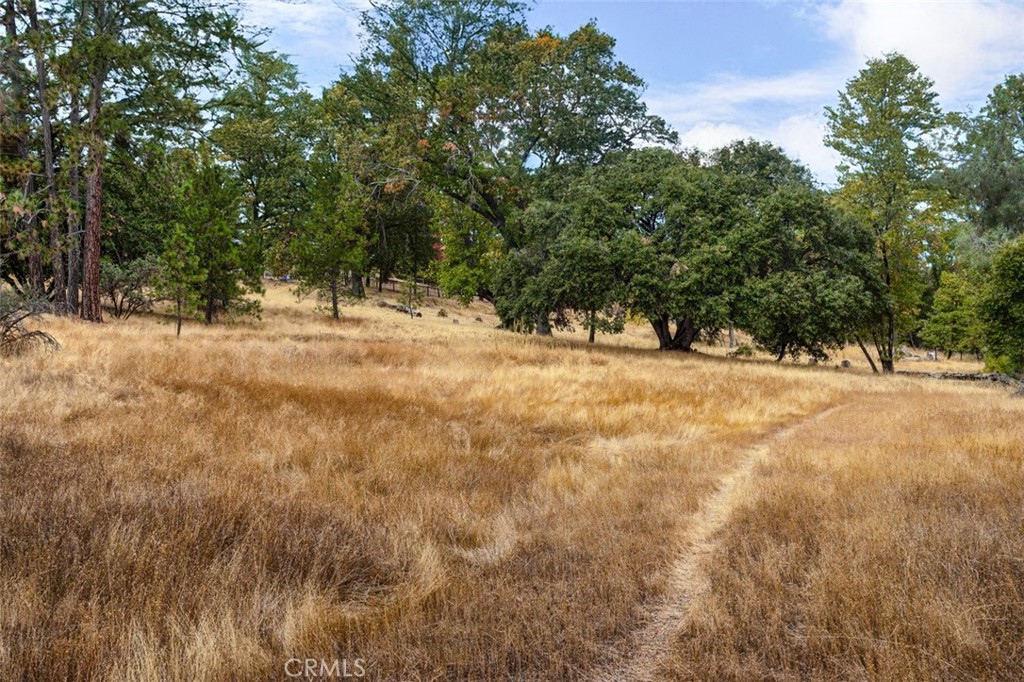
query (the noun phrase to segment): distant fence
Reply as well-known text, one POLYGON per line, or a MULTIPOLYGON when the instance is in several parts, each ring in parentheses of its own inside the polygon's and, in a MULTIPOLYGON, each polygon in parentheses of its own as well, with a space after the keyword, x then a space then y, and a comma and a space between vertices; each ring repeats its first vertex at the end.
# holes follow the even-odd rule
MULTIPOLYGON (((394 292, 400 291, 404 286, 412 284, 409 280, 405 280, 396 278, 388 278, 381 283, 379 279, 371 276, 366 278, 367 288, 376 288, 379 290, 386 290, 394 292)), ((442 298, 442 291, 439 284, 422 280, 416 280, 417 289, 421 291, 426 297, 442 298)))
MULTIPOLYGON (((365 276, 364 281, 365 289, 376 289, 397 292, 410 281, 397 278, 388 278, 381 284, 379 278, 371 276, 365 276)), ((416 280, 418 290, 427 297, 442 298, 444 294, 439 284, 424 280, 416 280)), ((293 282, 291 275, 275 276, 266 272, 263 279, 282 282, 293 282)), ((344 280, 346 285, 351 284, 347 276, 344 280)))
MULTIPOLYGON (((400 291, 402 287, 407 285, 410 281, 396 278, 388 278, 382 285, 379 279, 372 275, 367 275, 364 283, 367 289, 376 289, 380 291, 400 291)), ((433 298, 443 298, 440 285, 435 282, 428 282, 424 280, 416 280, 416 287, 425 296, 433 298)), ((292 276, 288 274, 277 276, 265 271, 262 279, 274 282, 293 282, 292 276)), ((351 280, 344 275, 342 279, 346 287, 351 285, 351 280)))

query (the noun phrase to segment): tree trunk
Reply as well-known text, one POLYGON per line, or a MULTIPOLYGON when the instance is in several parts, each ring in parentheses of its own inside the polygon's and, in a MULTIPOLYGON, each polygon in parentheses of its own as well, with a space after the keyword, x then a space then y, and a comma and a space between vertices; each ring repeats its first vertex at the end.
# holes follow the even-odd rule
MULTIPOLYGON (((44 273, 41 242, 39 237, 37 217, 33 216, 24 222, 29 247, 28 260, 28 288, 34 297, 42 297, 45 292, 45 277, 44 273)), ((26 195, 35 194, 34 182, 30 179, 26 186, 26 195)))
POLYGON ((728 333, 729 343, 729 348, 733 350, 736 346, 735 329, 734 324, 730 322, 729 327, 728 333))
POLYGON ((596 337, 596 312, 591 310, 590 317, 589 334, 588 343, 592 344, 595 343, 596 337))
POLYGON ((897 339, 895 320, 895 313, 890 313, 887 320, 888 325, 886 339, 885 357, 880 358, 883 370, 883 373, 889 374, 894 373, 894 364, 897 339))
POLYGON ((668 328, 668 316, 661 316, 663 317, 649 319, 659 341, 659 350, 668 350, 671 342, 671 335, 668 328))
POLYGON ((176 298, 176 337, 180 337, 181 330, 182 324, 182 312, 183 302, 180 296, 176 298))
POLYGON ((672 322, 668 315, 663 315, 658 318, 649 319, 659 340, 659 350, 665 351, 672 350, 677 350, 685 352, 692 352, 692 344, 696 338, 697 332, 691 318, 687 317, 675 321, 676 327, 675 334, 671 330, 672 322))
POLYGON ((360 272, 353 272, 350 273, 351 291, 352 295, 358 299, 365 298, 365 292, 362 275, 360 272))
POLYGON ((74 141, 69 150, 69 190, 70 204, 67 215, 67 306, 69 314, 77 314, 80 309, 79 301, 82 268, 81 247, 81 220, 80 216, 81 194, 81 176, 80 163, 82 155, 81 143, 74 138, 80 138, 81 129, 79 96, 77 91, 72 91, 71 97, 69 120, 74 141))
POLYGON ((697 330, 694 325, 692 318, 687 317, 676 321, 676 333, 673 339, 673 350, 681 350, 685 352, 692 352, 692 344, 695 340, 697 335, 697 330))
POLYGON ((879 373, 879 370, 870 353, 866 347, 863 342, 859 337, 854 337, 872 369, 873 373, 879 373))
MULTIPOLYGON (((100 258, 103 199, 103 166, 105 151, 105 141, 102 133, 100 120, 103 83, 105 79, 100 67, 94 65, 90 85, 88 111, 90 132, 87 176, 86 219, 84 244, 81 317, 87 321, 102 322, 102 311, 100 303, 100 258)), ((96 0, 93 10, 98 21, 102 19, 105 9, 104 0, 96 0)))
POLYGON ((332 315, 335 320, 340 319, 339 302, 339 276, 336 274, 331 277, 330 284, 332 311, 332 315))
POLYGON ((535 330, 536 335, 549 337, 553 335, 549 320, 546 313, 536 313, 535 318, 535 323, 536 325, 535 330))
POLYGON ((52 297, 56 314, 62 315, 67 313, 67 297, 60 224, 53 212, 57 202, 51 113, 48 97, 48 83, 47 68, 39 25, 36 0, 28 0, 27 7, 30 27, 35 36, 34 58, 36 65, 37 94, 40 105, 40 116, 42 132, 44 171, 47 185, 46 189, 45 212, 49 226, 49 238, 50 258, 53 281, 52 297))
POLYGON ((213 323, 216 311, 216 303, 215 298, 211 293, 207 296, 204 315, 205 324, 209 325, 213 323))
POLYGON ((86 223, 85 230, 81 317, 86 321, 103 322, 100 293, 100 250, 102 215, 103 169, 102 142, 97 135, 90 144, 89 155, 89 168, 87 180, 86 213, 86 223))

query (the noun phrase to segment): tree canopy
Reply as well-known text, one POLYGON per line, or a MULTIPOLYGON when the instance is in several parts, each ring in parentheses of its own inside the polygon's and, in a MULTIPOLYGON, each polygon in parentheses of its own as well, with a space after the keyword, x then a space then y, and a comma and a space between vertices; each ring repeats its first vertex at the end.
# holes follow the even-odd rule
POLYGON ((823 357, 847 343, 857 343, 886 372, 893 371, 901 344, 922 341, 947 351, 985 354, 993 363, 1014 365, 1014 313, 992 292, 1014 293, 1014 242, 1024 229, 1024 76, 1008 75, 974 117, 942 112, 931 80, 900 53, 870 59, 825 111, 828 144, 842 156, 837 189, 821 189, 808 169, 773 144, 748 138, 708 151, 678 148, 676 133, 644 103, 644 79, 616 55, 614 38, 592 21, 566 33, 529 25, 527 5, 509 0, 382 0, 360 14, 363 44, 354 64, 319 94, 310 92, 289 60, 261 45, 260 33, 240 26, 237 7, 226 0, 106 0, 45 2, 8 0, 5 6, 0 82, 0 282, 32 299, 46 298, 55 312, 101 321, 105 302, 116 317, 172 303, 178 323, 198 316, 209 323, 235 312, 257 313, 263 276, 296 278, 299 296, 315 292, 335 318, 347 297, 363 297, 371 274, 379 289, 392 276, 408 281, 411 301, 424 277, 465 303, 476 297, 492 302, 505 328, 542 333, 582 325, 590 334, 621 332, 628 321, 647 321, 661 350, 685 350, 737 326, 775 358, 823 357))

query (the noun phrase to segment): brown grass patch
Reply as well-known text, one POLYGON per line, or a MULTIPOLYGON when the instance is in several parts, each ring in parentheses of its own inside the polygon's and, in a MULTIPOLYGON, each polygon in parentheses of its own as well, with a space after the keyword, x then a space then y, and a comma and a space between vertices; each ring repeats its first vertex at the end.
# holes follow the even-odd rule
POLYGON ((275 286, 262 324, 186 328, 180 341, 158 316, 94 327, 62 319, 49 322, 65 351, 1 361, 0 380, 0 668, 21 680, 281 680, 288 658, 362 658, 375 679, 583 679, 630 655, 633 635, 665 593, 695 514, 749 447, 779 427, 840 401, 855 405, 850 421, 829 420, 780 444, 756 474, 747 503, 730 516, 705 569, 713 586, 680 629, 662 671, 676 677, 922 677, 954 671, 1006 673, 1020 660, 1020 408, 995 392, 805 368, 658 354, 621 345, 589 348, 573 339, 537 340, 496 332, 484 309, 452 312, 463 324, 430 315, 414 320, 369 304, 349 309, 340 323, 325 320, 275 286))

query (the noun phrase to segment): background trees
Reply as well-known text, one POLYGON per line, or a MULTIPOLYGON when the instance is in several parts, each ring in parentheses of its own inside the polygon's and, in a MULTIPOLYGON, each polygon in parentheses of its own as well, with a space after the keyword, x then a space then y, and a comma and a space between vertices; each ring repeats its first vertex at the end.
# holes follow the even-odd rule
POLYGON ((857 223, 830 206, 827 195, 803 184, 784 185, 758 202, 758 215, 744 239, 750 252, 749 260, 751 272, 737 293, 737 324, 751 334, 755 342, 782 360, 787 354, 797 358, 802 352, 818 359, 826 358, 829 350, 844 346, 868 315, 879 288, 872 266, 872 242, 870 234, 857 223))
POLYGON ((878 271, 884 288, 875 319, 869 321, 864 330, 873 343, 883 371, 892 373, 901 336, 913 328, 926 285, 922 272, 925 252, 941 247, 941 213, 949 204, 945 189, 931 181, 941 167, 940 133, 951 120, 940 111, 931 80, 920 74, 916 66, 901 54, 889 54, 883 58, 870 60, 855 78, 849 81, 836 106, 826 108, 828 131, 826 143, 841 154, 844 162, 839 166, 841 186, 836 195, 837 202, 869 227, 874 237, 878 271))
POLYGON ((995 326, 1013 327, 1013 311, 995 306, 992 291, 1009 291, 1007 242, 1024 229, 1020 183, 1024 175, 1024 80, 1010 75, 975 118, 952 117, 939 110, 930 80, 898 53, 871 60, 827 111, 829 144, 843 155, 839 189, 824 193, 806 169, 771 144, 746 139, 707 153, 674 148, 675 134, 643 104, 643 79, 615 57, 615 40, 590 22, 565 35, 528 28, 525 5, 507 0, 388 0, 363 13, 364 45, 354 67, 318 96, 308 92, 286 57, 263 50, 238 24, 233 6, 221 0, 108 0, 46 3, 6 0, 4 6, 0 105, 0 278, 21 293, 47 297, 57 312, 79 310, 84 318, 100 320, 103 291, 117 315, 143 308, 160 295, 173 301, 179 320, 199 313, 209 323, 225 312, 255 312, 263 274, 296 276, 302 293, 317 291, 338 317, 344 290, 361 297, 369 274, 377 279, 430 277, 465 302, 476 296, 493 301, 505 327, 542 333, 580 323, 591 333, 619 331, 628 317, 648 320, 662 350, 691 350, 695 341, 737 324, 777 358, 824 354, 849 341, 873 345, 869 360, 892 372, 899 345, 921 339, 947 350, 986 353, 993 359, 1014 357, 995 326))
POLYGON ((956 208, 962 219, 952 250, 950 270, 942 274, 933 310, 922 331, 925 341, 948 352, 984 353, 991 368, 1021 370, 1010 358, 1013 352, 1011 339, 1015 338, 1012 303, 998 299, 1013 292, 1011 259, 1004 254, 1000 272, 995 272, 993 265, 995 255, 1012 251, 1009 241, 1024 233, 1024 196, 1020 187, 1024 173, 1024 76, 1011 75, 990 94, 986 105, 975 117, 961 119, 961 135, 952 164, 942 178, 958 201, 956 208))
POLYGON ((1021 372, 1024 368, 1024 240, 1019 238, 1003 246, 993 260, 991 278, 982 298, 980 307, 984 330, 984 336, 990 356, 989 365, 994 369, 1007 372, 1021 372))

